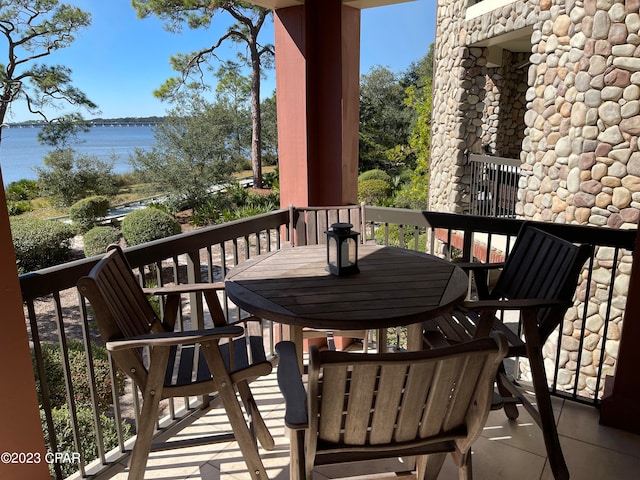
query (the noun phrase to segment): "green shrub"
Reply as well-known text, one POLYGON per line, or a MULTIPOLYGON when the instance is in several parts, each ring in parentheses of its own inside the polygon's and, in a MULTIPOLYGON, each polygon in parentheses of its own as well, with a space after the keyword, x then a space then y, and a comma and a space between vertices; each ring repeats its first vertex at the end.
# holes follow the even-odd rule
POLYGON ((263 188, 270 188, 275 191, 279 191, 279 169, 276 167, 275 171, 267 172, 263 173, 263 188))
MULTIPOLYGON (((64 379, 63 362, 59 344, 46 342, 41 344, 44 375, 49 389, 49 396, 52 407, 60 408, 67 405, 67 398, 66 387, 64 379)), ((72 340, 66 345, 69 358, 69 367, 76 405, 80 407, 92 408, 90 382, 86 360, 86 355, 83 343, 77 340, 72 340)), ((92 349, 96 388, 97 404, 99 411, 105 411, 112 406, 112 386, 108 356, 105 348, 93 344, 92 349)), ((117 391, 119 395, 124 395, 125 377, 121 371, 116 372, 117 391)), ((42 405, 41 381, 37 377, 36 386, 39 401, 42 405)), ((32 350, 32 358, 35 370, 35 357, 32 350)))
POLYGON ((69 259, 71 254, 70 240, 75 234, 74 229, 69 225, 57 221, 34 219, 11 218, 11 227, 18 268, 20 274, 63 263, 69 259))
MULTIPOLYGON (((85 462, 90 462, 98 457, 98 451, 92 410, 85 407, 78 407, 76 413, 78 422, 80 445, 80 451, 85 462)), ((67 405, 52 409, 53 425, 58 452, 70 454, 77 452, 77 448, 74 442, 73 429, 71 422, 71 416, 67 405)), ((101 413, 100 421, 106 452, 118 446, 117 430, 115 420, 101 413)), ((68 477, 78 470, 78 464, 70 462, 60 463, 63 477, 68 477)), ((48 430, 43 410, 41 410, 41 418, 47 450, 51 452, 51 434, 48 430)), ((122 429, 125 440, 131 437, 130 425, 123 422, 122 429)), ((53 475, 53 464, 50 464, 50 469, 53 475)))
POLYGON ((176 209, 177 205, 176 205, 172 202, 165 203, 157 202, 151 202, 147 204, 147 207, 157 209, 166 213, 170 215, 173 215, 180 210, 176 209))
POLYGON ((369 180, 381 180, 385 182, 391 186, 392 180, 391 176, 384 171, 379 169, 369 170, 364 172, 359 175, 358 179, 358 183, 363 182, 369 180))
POLYGON ((103 196, 91 196, 78 201, 69 208, 69 214, 72 221, 79 230, 81 232, 85 232, 96 226, 98 220, 107 216, 109 212, 110 203, 107 197, 103 196))
POLYGON ((14 201, 8 200, 7 203, 8 212, 10 216, 15 216, 20 215, 26 212, 33 210, 33 206, 29 200, 22 200, 14 201))
POLYGON ((92 195, 114 195, 119 191, 113 171, 114 158, 109 161, 102 161, 96 155, 81 154, 70 148, 52 150, 43 158, 44 166, 35 168, 38 178, 38 182, 43 194, 52 198, 55 203, 64 206, 69 206, 79 200, 92 195))
POLYGON ((120 236, 120 232, 116 228, 109 226, 99 226, 94 227, 84 234, 83 239, 85 256, 88 257, 104 253, 109 245, 116 243, 118 243, 120 236))
POLYGON ((209 225, 222 223, 265 213, 270 212, 279 208, 279 193, 274 191, 266 195, 252 193, 241 187, 232 187, 229 191, 210 196, 193 214, 191 219, 191 223, 197 226, 209 225))
POLYGON ((359 201, 369 204, 376 204, 381 202, 389 196, 391 191, 391 187, 389 183, 379 179, 368 179, 370 180, 365 180, 358 183, 358 193, 359 201))
POLYGON ((237 205, 244 205, 249 200, 250 194, 249 190, 237 182, 233 182, 226 189, 226 195, 231 201, 233 203, 237 205))
POLYGON ((237 220, 270 212, 275 210, 279 207, 274 203, 264 203, 260 203, 252 204, 248 204, 232 209, 221 211, 221 217, 222 223, 237 220))
POLYGON ((400 240, 400 227, 396 224, 390 224, 386 231, 384 227, 380 227, 376 230, 374 235, 376 244, 383 245, 388 241, 388 245, 401 248, 426 252, 426 234, 423 229, 418 231, 417 233, 413 227, 405 229, 402 236, 402 243, 400 240), (416 234, 418 243, 416 248, 416 234))
POLYGON ((180 225, 171 215, 157 209, 151 208, 144 208, 146 209, 137 210, 126 215, 122 221, 121 228, 122 234, 128 245, 132 246, 178 234, 182 231, 180 225))
POLYGON ((38 196, 39 192, 37 181, 33 180, 21 179, 21 180, 9 183, 5 192, 7 200, 16 202, 35 199, 38 196))

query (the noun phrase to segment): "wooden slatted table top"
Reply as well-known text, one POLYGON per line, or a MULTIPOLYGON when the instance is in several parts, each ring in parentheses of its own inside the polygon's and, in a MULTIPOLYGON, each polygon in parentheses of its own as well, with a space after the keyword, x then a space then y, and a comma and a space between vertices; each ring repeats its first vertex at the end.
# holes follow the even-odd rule
POLYGON ((227 275, 225 285, 228 297, 237 305, 257 316, 285 324, 320 329, 367 329, 391 327, 420 322, 449 310, 464 299, 467 293, 468 277, 461 269, 449 262, 431 255, 409 250, 371 245, 359 245, 359 273, 344 277, 336 277, 326 271, 326 245, 286 248, 255 257, 234 267, 227 275))

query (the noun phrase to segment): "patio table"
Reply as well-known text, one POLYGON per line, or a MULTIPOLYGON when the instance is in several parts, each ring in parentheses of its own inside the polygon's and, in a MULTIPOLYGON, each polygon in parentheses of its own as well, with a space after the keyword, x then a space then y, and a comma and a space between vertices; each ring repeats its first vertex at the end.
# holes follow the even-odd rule
POLYGON ((228 297, 238 306, 259 317, 288 325, 288 336, 299 348, 302 344, 302 327, 330 330, 366 330, 409 325, 408 348, 414 350, 422 348, 421 322, 450 310, 466 297, 469 280, 464 271, 450 262, 431 255, 411 250, 373 245, 360 245, 358 255, 359 273, 339 278, 326 271, 326 245, 309 246, 289 247, 257 256, 232 268, 226 276, 225 285, 228 297))

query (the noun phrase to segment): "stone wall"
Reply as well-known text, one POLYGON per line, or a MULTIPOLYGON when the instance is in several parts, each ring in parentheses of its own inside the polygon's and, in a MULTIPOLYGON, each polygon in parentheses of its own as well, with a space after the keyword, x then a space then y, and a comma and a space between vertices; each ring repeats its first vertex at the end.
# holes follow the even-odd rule
POLYGON ((468 203, 461 180, 465 173, 465 149, 477 141, 476 127, 471 127, 464 114, 472 107, 467 100, 470 93, 461 85, 466 76, 466 68, 473 63, 468 60, 469 56, 464 25, 464 15, 467 5, 467 0, 438 0, 438 11, 434 52, 433 105, 432 116, 429 200, 429 209, 442 212, 462 213, 468 203))
POLYGON ((503 65, 507 66, 501 68, 499 74, 502 80, 500 87, 499 114, 498 128, 496 134, 496 143, 494 153, 499 156, 509 158, 520 158, 525 131, 524 124, 524 118, 526 111, 526 103, 525 98, 528 87, 527 76, 528 54, 504 50, 503 65))
MULTIPOLYGON (((570 223, 613 228, 637 228, 640 217, 640 49, 640 0, 543 0, 517 1, 472 20, 464 21, 468 0, 438 0, 438 18, 436 30, 430 196, 430 209, 455 213, 469 212, 469 169, 464 152, 488 153, 521 159, 524 173, 519 184, 517 212, 521 218, 561 223, 570 223), (505 53, 502 67, 488 67, 487 49, 477 45, 487 38, 532 26, 531 54, 505 53), (528 59, 530 67, 517 70, 528 59)), ((603 364, 605 374, 613 374, 631 265, 630 251, 616 259, 611 249, 602 248, 596 253, 594 274, 588 286, 586 272, 578 289, 578 302, 568 313, 563 328, 558 384, 562 387, 588 397, 603 387, 594 376, 597 368, 603 364), (619 266, 618 276, 612 281, 611 269, 614 259, 619 266), (612 311, 605 311, 611 294, 612 311), (611 320, 605 328, 605 317, 611 320)), ((557 344, 549 341, 544 349, 550 373, 555 365, 557 344)))
MULTIPOLYGON (((637 148, 640 131, 640 21, 638 0, 576 0, 569 2, 540 2, 541 13, 533 33, 525 135, 522 158, 525 177, 521 179, 520 200, 516 211, 525 218, 562 223, 573 223, 615 228, 636 228, 640 214, 640 153, 637 148)), ((601 248, 597 253, 591 294, 584 321, 580 304, 569 311, 564 324, 560 360, 560 384, 573 385, 578 370, 578 392, 595 394, 596 382, 594 375, 597 367, 604 362, 604 374, 612 374, 617 356, 623 311, 625 306, 631 263, 630 253, 622 257, 619 274, 611 286, 612 249, 601 248), (609 288, 613 293, 613 304, 606 332, 604 321, 609 288)), ((555 345, 549 343, 545 350, 549 363, 555 358, 555 345)), ((577 293, 583 297, 587 286, 586 273, 577 293)))
POLYGON ((640 131, 640 49, 638 1, 606 0, 585 0, 554 6, 543 12, 534 32, 529 81, 526 140, 523 144, 523 158, 527 179, 522 184, 522 194, 518 212, 527 219, 617 227, 637 225, 640 211, 640 153, 637 148, 640 131))

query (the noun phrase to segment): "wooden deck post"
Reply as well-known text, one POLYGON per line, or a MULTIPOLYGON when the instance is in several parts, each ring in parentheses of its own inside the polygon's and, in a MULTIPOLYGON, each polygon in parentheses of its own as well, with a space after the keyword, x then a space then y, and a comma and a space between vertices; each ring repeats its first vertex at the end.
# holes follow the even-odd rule
POLYGON ((284 208, 292 204, 298 206, 323 206, 352 204, 357 202, 359 103, 360 10, 343 4, 341 0, 308 0, 302 5, 276 9, 274 17, 276 60, 276 93, 277 99, 280 190, 281 204, 284 208))
POLYGON ((3 456, 0 466, 0 478, 22 478, 50 480, 45 454, 45 445, 39 414, 35 383, 21 294, 2 178, 0 170, 0 244, 3 253, 0 257, 0 305, 2 305, 2 333, 0 337, 0 383, 3 387, 0 396, 0 452, 3 456), (16 454, 15 463, 11 457, 3 458, 7 455, 16 454), (27 454, 33 462, 27 463, 27 454))
POLYGON ((640 236, 637 236, 633 254, 633 262, 625 311, 616 369, 614 377, 607 377, 605 385, 605 392, 601 403, 600 424, 625 430, 640 434, 640 383, 638 379, 638 365, 640 365, 640 350, 637 343, 640 339, 640 236))

